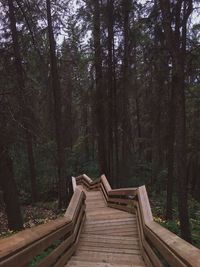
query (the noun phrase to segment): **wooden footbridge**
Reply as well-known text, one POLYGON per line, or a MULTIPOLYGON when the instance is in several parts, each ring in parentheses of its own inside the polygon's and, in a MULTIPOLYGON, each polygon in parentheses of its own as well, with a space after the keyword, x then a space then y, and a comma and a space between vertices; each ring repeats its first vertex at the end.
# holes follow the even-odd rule
POLYGON ((35 266, 44 267, 59 266, 72 267, 141 267, 145 266, 152 267, 170 266, 175 267, 200 267, 200 250, 191 245, 153 221, 153 219, 145 186, 137 188, 128 188, 112 190, 105 176, 101 176, 100 180, 92 181, 87 175, 82 175, 76 178, 72 178, 72 182, 73 194, 69 205, 63 218, 29 229, 20 232, 10 237, 0 240, 0 267, 24 267, 32 266, 31 263, 34 258, 42 253, 46 256, 35 266))

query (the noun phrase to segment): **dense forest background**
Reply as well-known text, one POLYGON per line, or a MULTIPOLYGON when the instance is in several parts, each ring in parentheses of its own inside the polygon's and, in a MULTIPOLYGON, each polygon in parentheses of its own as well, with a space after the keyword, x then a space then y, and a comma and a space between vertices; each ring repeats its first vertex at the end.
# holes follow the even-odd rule
POLYGON ((49 200, 53 198, 59 198, 59 209, 66 206, 67 194, 71 176, 86 173, 94 178, 105 172, 113 187, 137 186, 145 184, 151 197, 162 203, 160 214, 169 223, 177 213, 178 227, 183 238, 192 242, 191 231, 192 220, 197 219, 199 230, 200 196, 200 43, 199 2, 192 0, 151 0, 147 1, 127 0, 84 0, 80 1, 46 0, 2 0, 0 4, 0 188, 4 199, 9 227, 13 229, 23 228, 23 221, 20 211, 20 204, 49 200), (193 209, 188 211, 192 200, 193 209))

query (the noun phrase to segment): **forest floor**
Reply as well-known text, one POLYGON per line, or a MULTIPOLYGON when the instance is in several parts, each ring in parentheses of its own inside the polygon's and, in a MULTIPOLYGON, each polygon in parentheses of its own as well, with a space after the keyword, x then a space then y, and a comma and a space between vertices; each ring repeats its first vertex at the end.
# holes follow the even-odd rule
MULTIPOLYGON (((41 224, 46 223, 59 217, 64 213, 58 211, 57 206, 57 201, 53 201, 55 202, 51 202, 41 203, 42 202, 37 203, 33 206, 34 205, 25 205, 21 207, 22 215, 23 213, 24 223, 24 228, 30 228, 37 225, 41 224)), ((2 206, 0 209, 0 238, 6 237, 12 234, 14 233, 8 229, 7 219, 4 206, 3 208, 2 206)))

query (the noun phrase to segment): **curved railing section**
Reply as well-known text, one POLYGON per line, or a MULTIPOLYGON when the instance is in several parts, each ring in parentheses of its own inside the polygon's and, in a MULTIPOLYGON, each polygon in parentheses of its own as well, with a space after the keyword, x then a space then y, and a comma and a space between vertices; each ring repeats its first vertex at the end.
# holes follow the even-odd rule
POLYGON ((173 267, 200 267, 200 250, 171 232, 157 223, 153 221, 153 218, 148 197, 145 186, 143 186, 136 188, 132 188, 112 189, 105 175, 102 175, 99 179, 92 181, 86 174, 76 177, 77 184, 82 184, 88 190, 93 190, 100 189, 108 206, 136 214, 140 244, 142 252, 142 255, 147 266, 152 267, 170 266, 173 267))
POLYGON ((85 218, 85 193, 77 187, 75 177, 72 181, 73 194, 68 207, 63 217, 42 225, 40 225, 30 229, 24 230, 10 237, 6 238, 0 240, 0 267, 27 267, 34 258, 35 256, 40 255, 43 250, 48 255, 36 265, 40 267, 59 266, 63 266, 68 260, 74 252, 76 248, 85 218), (51 251, 49 254, 47 249, 51 251))

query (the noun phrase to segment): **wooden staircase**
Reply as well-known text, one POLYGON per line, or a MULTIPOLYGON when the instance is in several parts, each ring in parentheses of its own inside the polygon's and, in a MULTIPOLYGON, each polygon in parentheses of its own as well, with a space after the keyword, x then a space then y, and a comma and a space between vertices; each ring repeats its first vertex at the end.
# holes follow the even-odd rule
POLYGON ((106 203, 100 191, 85 191, 86 195, 86 222, 80 237, 79 244, 76 251, 66 266, 71 267, 77 266, 78 267, 86 266, 90 267, 99 266, 103 267, 107 266, 145 266, 144 262, 141 256, 141 252, 139 244, 139 237, 136 218, 135 214, 131 214, 126 212, 107 207, 106 203))
POLYGON ((72 197, 69 205, 63 218, 29 229, 20 232, 10 237, 0 240, 0 267, 28 267, 35 256, 39 255, 47 249, 52 248, 50 252, 35 266, 44 267, 76 267, 140 267, 144 266, 153 267, 169 266, 176 267, 200 267, 200 250, 185 241, 153 221, 153 219, 145 186, 134 188, 112 189, 104 175, 95 181, 92 181, 87 175, 82 175, 76 178, 72 178, 72 197))

